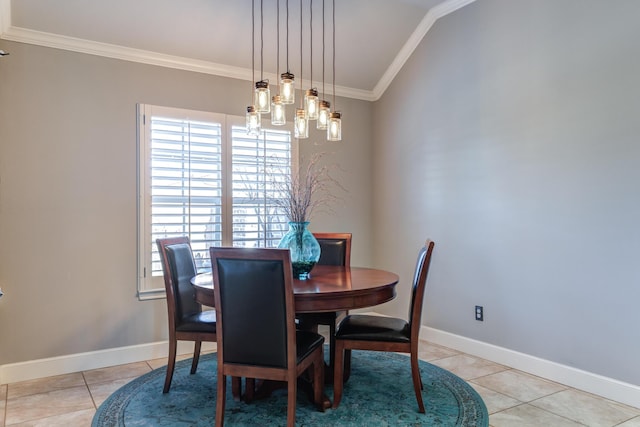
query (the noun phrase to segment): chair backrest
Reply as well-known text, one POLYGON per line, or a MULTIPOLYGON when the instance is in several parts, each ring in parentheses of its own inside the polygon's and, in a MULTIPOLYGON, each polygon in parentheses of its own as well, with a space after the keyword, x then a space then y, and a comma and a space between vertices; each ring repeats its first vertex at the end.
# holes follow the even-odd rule
POLYGON ((328 265, 349 266, 350 264, 351 247, 352 233, 313 233, 314 237, 318 240, 321 248, 321 254, 317 265, 328 265))
POLYGON ((422 310, 428 272, 434 245, 434 241, 427 240, 424 247, 420 249, 417 260, 415 270, 412 287, 411 302, 409 313, 409 322, 411 329, 411 339, 417 341, 421 322, 422 310))
POLYGON ((202 307, 195 299, 194 289, 190 282, 192 277, 196 275, 196 267, 188 237, 182 235, 181 237, 158 239, 156 241, 160 255, 161 262, 163 270, 170 326, 174 328, 178 326, 184 318, 201 311, 202 307))
POLYGON ((295 309, 294 305, 293 282, 289 249, 277 249, 227 248, 211 247, 210 250, 216 307, 218 351, 222 353, 223 363, 284 368, 296 365, 295 309))

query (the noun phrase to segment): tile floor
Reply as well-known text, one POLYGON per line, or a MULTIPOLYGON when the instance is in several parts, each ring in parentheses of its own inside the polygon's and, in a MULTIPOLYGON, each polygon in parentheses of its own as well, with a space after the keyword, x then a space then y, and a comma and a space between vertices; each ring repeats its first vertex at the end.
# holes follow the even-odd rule
MULTIPOLYGON (((564 386, 523 372, 447 348, 425 342, 421 345, 420 358, 448 370, 469 382, 485 400, 490 416, 490 423, 493 427, 516 426, 535 426, 562 427, 566 426, 621 427, 640 427, 640 410, 564 386)), ((136 377, 166 364, 164 358, 16 383, 0 385, 0 427, 59 427, 89 426, 97 407, 114 391, 136 377)))

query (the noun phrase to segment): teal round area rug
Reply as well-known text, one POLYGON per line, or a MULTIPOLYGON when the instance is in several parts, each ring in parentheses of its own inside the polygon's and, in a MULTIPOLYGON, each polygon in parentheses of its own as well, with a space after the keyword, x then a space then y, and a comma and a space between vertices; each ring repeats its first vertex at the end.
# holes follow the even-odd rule
MULTIPOLYGON (((344 386, 343 396, 339 408, 319 412, 303 392, 299 391, 296 409, 296 425, 308 427, 313 426, 444 426, 487 427, 489 418, 485 404, 475 390, 462 379, 447 371, 424 361, 419 362, 424 387, 423 396, 426 412, 420 415, 413 389, 409 356, 400 354, 381 352, 353 351, 351 376, 344 386)), ((98 408, 91 427, 136 426, 213 426, 215 421, 216 381, 216 353, 201 356, 197 374, 189 375, 191 359, 177 362, 170 393, 162 394, 165 371, 163 366, 130 382, 115 392, 98 408)), ((230 380, 227 385, 227 401, 225 411, 225 426, 286 426, 287 401, 286 390, 276 391, 268 398, 253 401, 249 404, 232 399, 230 380)), ((332 386, 326 385, 325 394, 332 399, 332 386)))

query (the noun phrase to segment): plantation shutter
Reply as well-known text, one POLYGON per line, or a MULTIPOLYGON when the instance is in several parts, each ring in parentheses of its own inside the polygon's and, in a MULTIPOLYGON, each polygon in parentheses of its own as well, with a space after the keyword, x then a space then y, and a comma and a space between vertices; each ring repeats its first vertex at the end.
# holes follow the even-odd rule
POLYGON ((198 271, 210 269, 209 246, 275 247, 288 229, 287 219, 277 210, 274 200, 278 195, 274 189, 273 180, 281 181, 290 175, 297 152, 291 138, 292 130, 290 126, 263 130, 259 137, 247 137, 243 118, 211 113, 148 105, 139 105, 139 205, 139 241, 138 294, 140 299, 164 297, 164 287, 161 263, 155 239, 187 235, 190 239, 198 271))
POLYGON ((259 137, 247 136, 244 126, 234 125, 232 129, 232 232, 233 245, 239 247, 276 247, 288 228, 287 218, 279 210, 274 203, 274 198, 280 196, 274 188, 273 180, 282 181, 283 177, 291 174, 291 132, 286 130, 263 129, 259 137))

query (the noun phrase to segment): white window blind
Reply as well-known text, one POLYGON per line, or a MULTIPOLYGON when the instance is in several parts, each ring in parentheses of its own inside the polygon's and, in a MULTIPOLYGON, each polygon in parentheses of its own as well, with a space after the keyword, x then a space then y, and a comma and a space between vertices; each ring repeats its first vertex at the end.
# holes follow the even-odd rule
POLYGON ((156 239, 185 235, 189 236, 199 271, 210 268, 208 248, 212 246, 275 247, 288 228, 286 219, 277 208, 273 199, 278 196, 272 181, 281 179, 291 172, 292 160, 298 155, 292 143, 291 128, 264 130, 260 137, 248 137, 244 125, 244 118, 218 114, 146 105, 139 105, 139 269, 138 292, 140 299, 146 299, 164 296, 164 286, 156 239))

